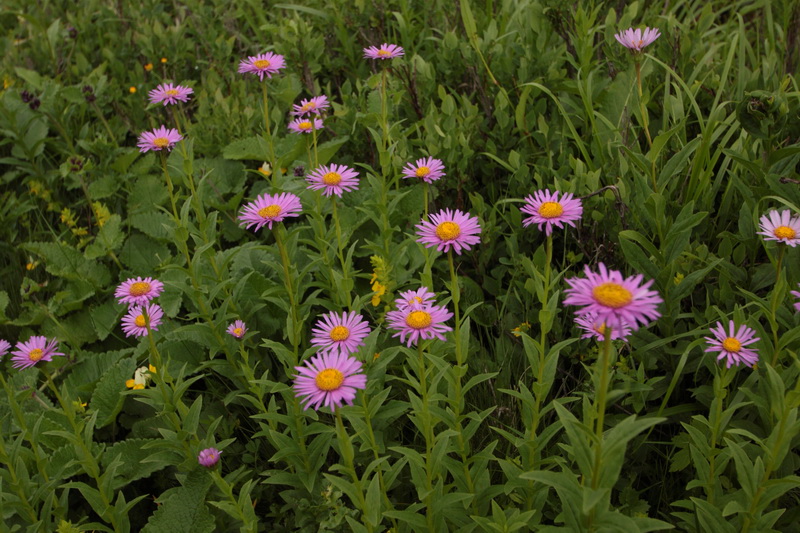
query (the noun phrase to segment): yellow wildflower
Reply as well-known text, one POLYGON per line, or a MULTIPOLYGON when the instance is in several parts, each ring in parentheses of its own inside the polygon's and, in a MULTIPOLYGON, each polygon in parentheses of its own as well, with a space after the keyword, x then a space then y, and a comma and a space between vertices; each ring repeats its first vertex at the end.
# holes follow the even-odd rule
POLYGON ((152 63, 148 63, 144 65, 145 72, 146 71, 150 72, 153 68, 153 64, 152 63))
POLYGON ((137 88, 135 86, 131 86, 129 89, 129 93, 131 94, 135 94, 137 92, 137 88))
POLYGON ((106 222, 110 219, 111 215, 107 207, 103 203, 99 202, 92 203, 92 208, 95 215, 96 221, 96 225, 99 227, 103 227, 106 222))

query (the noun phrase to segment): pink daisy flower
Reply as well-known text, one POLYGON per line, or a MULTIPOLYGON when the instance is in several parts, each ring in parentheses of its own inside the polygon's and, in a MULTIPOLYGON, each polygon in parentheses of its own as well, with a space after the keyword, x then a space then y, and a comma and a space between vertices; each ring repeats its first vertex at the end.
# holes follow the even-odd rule
POLYGON ((418 159, 414 164, 407 163, 403 170, 402 178, 416 178, 428 183, 438 180, 446 175, 444 171, 445 167, 441 160, 430 157, 418 159))
POLYGON ((400 311, 419 309, 430 305, 434 303, 436 295, 424 286, 416 290, 405 291, 400 293, 400 298, 395 300, 395 304, 400 311))
POLYGON ((221 451, 215 448, 211 447, 203 450, 199 453, 198 458, 198 463, 203 466, 209 468, 213 467, 219 462, 221 451))
POLYGON ((241 61, 238 68, 238 72, 243 74, 250 73, 257 75, 262 82, 265 75, 270 78, 285 66, 284 56, 268 52, 254 56, 250 56, 245 60, 241 61))
POLYGON ((45 336, 32 336, 24 343, 18 342, 16 346, 16 351, 12 352, 12 367, 23 369, 31 367, 42 361, 51 361, 53 356, 63 356, 66 354, 56 351, 58 341, 55 339, 49 341, 45 336))
POLYGON ((747 348, 748 345, 761 339, 754 337, 756 331, 744 325, 740 326, 737 332, 735 326, 733 319, 729 323, 729 332, 726 333, 722 322, 716 322, 716 328, 711 328, 710 331, 715 337, 705 337, 710 346, 704 352, 720 352, 717 358, 719 360, 726 359, 726 365, 729 369, 734 364, 738 365, 742 363, 746 366, 751 367, 758 362, 758 350, 754 348, 747 348))
POLYGON ((793 247, 800 243, 800 217, 791 217, 791 212, 787 209, 779 213, 777 210, 773 210, 760 218, 760 227, 762 231, 756 233, 765 236, 765 241, 778 241, 793 247))
POLYGON ((615 35, 616 40, 621 44, 635 52, 641 52, 642 49, 656 40, 660 35, 660 31, 656 28, 652 28, 646 27, 643 34, 642 29, 636 29, 630 28, 615 35))
POLYGON ((183 139, 182 135, 175 129, 168 129, 164 125, 151 131, 143 132, 140 136, 137 145, 142 153, 152 150, 157 151, 164 149, 170 151, 175 144, 183 139))
POLYGON ((142 305, 136 305, 129 308, 128 313, 122 319, 122 328, 126 335, 126 337, 133 336, 139 337, 148 335, 147 321, 149 321, 150 329, 156 331, 159 325, 162 321, 163 313, 162 309, 158 304, 149 303, 142 305), (147 315, 145 318, 145 311, 147 315))
POLYGON ((561 193, 557 191, 552 193, 547 189, 543 191, 536 191, 533 196, 529 195, 525 199, 526 205, 520 209, 525 214, 531 215, 523 220, 523 226, 526 227, 532 224, 538 224, 538 228, 541 232, 544 225, 546 236, 551 235, 553 226, 563 228, 565 223, 575 227, 575 221, 580 220, 583 212, 581 200, 573 197, 571 193, 561 193))
POLYGON ((321 95, 310 99, 303 99, 299 105, 295 104, 293 107, 294 109, 292 113, 294 115, 302 117, 308 114, 313 114, 320 115, 321 111, 327 109, 330 105, 326 95, 321 95))
POLYGON ((304 409, 311 408, 316 410, 321 406, 326 406, 333 410, 345 403, 351 405, 355 397, 357 389, 365 389, 367 379, 365 374, 361 373, 362 363, 356 359, 343 353, 329 352, 312 357, 304 366, 295 367, 298 373, 295 377, 293 387, 296 397, 304 399, 304 409))
POLYGON ((430 339, 437 338, 443 341, 447 339, 443 334, 453 329, 443 323, 452 318, 453 314, 443 307, 434 305, 420 306, 413 305, 401 310, 387 312, 386 318, 389 327, 397 331, 392 337, 400 337, 400 341, 410 347, 417 344, 420 339, 430 339))
POLYGON ((227 329, 226 332, 231 335, 237 339, 242 339, 246 332, 247 332, 247 328, 245 322, 241 320, 237 320, 230 324, 227 329))
MULTIPOLYGON (((791 295, 792 295, 800 300, 800 291, 791 291, 791 295)), ((800 301, 799 301, 794 304, 795 309, 800 312, 800 301)), ((800 285, 797 286, 800 287, 800 285)))
POLYGON ((355 312, 345 312, 340 314, 331 312, 322 316, 312 331, 313 335, 311 344, 317 347, 319 353, 339 353, 347 355, 357 352, 359 347, 364 345, 363 339, 370 333, 369 325, 363 317, 355 312))
POLYGON ((277 195, 265 194, 259 195, 255 201, 245 205, 238 217, 241 225, 248 229, 252 226, 255 226, 254 231, 257 231, 266 225, 271 230, 273 223, 280 222, 289 217, 297 217, 302 211, 302 206, 299 199, 296 195, 289 193, 275 194, 277 195))
POLYGON ((479 234, 481 229, 477 218, 457 210, 444 209, 438 213, 429 215, 430 221, 423 220, 416 226, 418 238, 417 242, 421 243, 428 247, 436 247, 438 251, 448 252, 452 248, 459 256, 462 250, 469 250, 471 246, 480 242, 479 234))
POLYGON ((118 286, 115 292, 115 297, 119 299, 118 304, 126 303, 130 305, 139 304, 145 304, 160 295, 164 288, 161 282, 150 277, 144 278, 139 277, 135 278, 130 278, 118 286))
POLYGON ((3 339, 0 339, 0 359, 6 355, 9 351, 11 347, 11 344, 7 341, 3 339))
POLYGON ((295 133, 310 133, 314 130, 318 130, 323 129, 324 125, 322 120, 318 118, 305 118, 301 117, 291 121, 288 125, 288 129, 295 133))
POLYGON ((397 45, 385 43, 378 47, 372 46, 363 49, 364 54, 364 58, 385 60, 403 56, 404 52, 403 48, 397 45))
MULTIPOLYGON (((607 329, 604 322, 596 320, 596 314, 590 313, 576 317, 575 322, 578 327, 584 331, 580 338, 593 338, 599 341, 605 340, 605 333, 607 329)), ((622 328, 611 329, 611 340, 625 339, 630 335, 631 330, 626 324, 622 323, 622 328)))
POLYGON ((171 83, 166 84, 161 84, 149 92, 149 99, 151 104, 163 103, 164 106, 177 103, 178 101, 183 102, 187 102, 194 91, 190 88, 179 85, 174 85, 171 83))
POLYGON ((309 174, 305 179, 311 184, 307 187, 312 190, 323 190, 323 196, 330 196, 334 194, 341 197, 343 192, 351 191, 359 188, 358 172, 348 166, 332 164, 327 166, 319 167, 309 174))
POLYGON ((567 295, 563 304, 583 306, 576 314, 583 315, 590 313, 594 314, 596 320, 615 330, 628 326, 632 330, 638 329, 639 323, 644 324, 661 316, 656 307, 663 301, 656 291, 649 290, 652 280, 642 283, 642 274, 623 279, 619 271, 607 269, 603 263, 599 263, 599 274, 592 272, 587 265, 585 269, 586 279, 572 278, 564 280, 570 287, 564 291, 567 295))

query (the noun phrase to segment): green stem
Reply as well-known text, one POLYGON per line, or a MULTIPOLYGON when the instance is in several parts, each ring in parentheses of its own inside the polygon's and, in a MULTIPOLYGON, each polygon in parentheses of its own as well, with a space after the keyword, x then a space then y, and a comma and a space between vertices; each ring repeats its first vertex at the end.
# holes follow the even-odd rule
POLYGON ((417 348, 419 359, 419 378, 422 407, 423 427, 426 451, 425 456, 426 486, 427 497, 425 498, 426 512, 426 519, 428 527, 428 531, 435 531, 434 527, 432 497, 433 490, 432 483, 433 479, 432 464, 432 451, 434 442, 433 429, 430 422, 430 413, 428 399, 427 381, 425 363, 421 340, 418 340, 417 348))
POLYGON ((313 146, 314 160, 313 167, 315 168, 319 166, 319 162, 317 142, 316 125, 315 119, 313 116, 311 120, 312 126, 312 134, 313 146))
POLYGON ((100 119, 104 126, 108 134, 110 140, 112 140, 116 146, 119 146, 113 131, 96 102, 92 102, 92 105, 97 115, 100 119))
POLYGON ((180 226, 180 219, 178 215, 174 193, 174 187, 170 175, 168 171, 166 153, 161 149, 161 157, 162 167, 165 178, 167 185, 169 195, 171 204, 173 216, 176 224, 176 228, 180 226))
POLYGON ((605 330, 600 364, 599 369, 600 375, 598 395, 595 405, 596 417, 595 433, 596 439, 594 465, 592 479, 592 488, 596 490, 599 486, 601 465, 605 410, 606 410, 607 393, 609 378, 609 367, 612 347, 611 338, 612 329, 606 325, 605 330))
POLYGON ((709 472, 706 484, 707 500, 709 504, 714 505, 715 496, 716 474, 716 448, 719 435, 722 418, 722 406, 727 393, 725 377, 727 373, 727 367, 723 367, 715 378, 713 386, 714 390, 713 410, 712 419, 710 420, 711 428, 711 439, 709 451, 709 472))
POLYGON ((346 467, 350 475, 356 490, 357 504, 362 513, 361 518, 364 525, 369 532, 374 531, 373 524, 367 519, 368 513, 368 508, 364 494, 362 482, 355 469, 354 462, 354 452, 352 444, 348 436, 339 410, 334 408, 334 412, 336 419, 336 429, 340 447, 340 452, 344 459, 346 467))
POLYGON ((338 216, 336 196, 331 196, 332 204, 332 213, 334 221, 338 248, 338 254, 342 269, 343 281, 342 285, 348 293, 345 303, 349 309, 350 305, 349 282, 349 270, 344 257, 342 235, 340 221, 338 216))
POLYGON ((283 233, 285 229, 281 223, 278 223, 273 233, 274 233, 276 244, 279 250, 284 273, 284 279, 290 303, 291 312, 291 316, 293 324, 293 334, 290 340, 293 347, 294 359, 290 365, 292 368, 298 364, 299 360, 299 332, 300 327, 296 297, 294 289, 288 256, 283 238, 283 233))
POLYGON ((271 129, 270 127, 269 106, 268 92, 266 83, 262 83, 265 133, 269 149, 269 162, 272 173, 272 182, 273 186, 276 186, 276 177, 277 171, 276 167, 274 147, 271 129))

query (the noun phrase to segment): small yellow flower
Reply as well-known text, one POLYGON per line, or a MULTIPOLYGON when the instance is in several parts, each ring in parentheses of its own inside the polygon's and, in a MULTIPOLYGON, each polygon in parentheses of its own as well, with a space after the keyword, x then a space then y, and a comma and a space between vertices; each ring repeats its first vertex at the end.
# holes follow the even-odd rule
POLYGON ((684 275, 681 273, 677 273, 674 278, 673 281, 675 285, 679 285, 682 281, 684 279, 684 275))
POLYGON ((271 176, 272 172, 270 164, 266 162, 264 162, 262 166, 258 168, 258 172, 267 177, 271 176))
POLYGON ((166 62, 168 61, 166 57, 162 57, 160 60, 162 64, 168 63, 166 62))
POLYGON ((376 352, 373 357, 373 361, 377 360, 380 356, 380 352, 376 352))
POLYGON ((76 222, 75 216, 70 209, 65 207, 61 210, 60 217, 61 222, 68 226, 68 227, 73 228, 77 225, 77 220, 76 222))
POLYGON ((145 72, 146 71, 150 72, 153 68, 153 64, 152 63, 148 63, 144 65, 145 72))
POLYGON ((26 270, 30 271, 34 269, 38 266, 38 262, 34 261, 32 258, 25 266, 26 270))
POLYGON ((521 333, 529 331, 531 327, 530 323, 526 322, 523 322, 518 326, 512 329, 512 334, 518 337, 522 334, 521 333))
POLYGON ((12 86, 14 82, 13 79, 9 78, 8 76, 4 76, 3 83, 3 89, 5 90, 12 86))
POLYGON ((95 215, 96 223, 97 227, 103 227, 108 220, 110 219, 111 215, 109 210, 103 203, 99 202, 92 203, 92 208, 95 215))
POLYGON ((129 89, 129 93, 131 94, 135 94, 137 92, 137 88, 135 86, 131 86, 129 89))
POLYGON ((151 378, 151 374, 156 372, 156 368, 149 364, 148 367, 141 367, 136 370, 133 379, 127 380, 125 384, 128 389, 139 390, 144 389, 148 382, 151 378))

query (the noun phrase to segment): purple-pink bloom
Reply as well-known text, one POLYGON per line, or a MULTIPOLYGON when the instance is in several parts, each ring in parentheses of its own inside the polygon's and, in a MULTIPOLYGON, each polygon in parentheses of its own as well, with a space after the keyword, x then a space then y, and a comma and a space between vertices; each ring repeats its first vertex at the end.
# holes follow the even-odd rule
POLYGON ((236 320, 228 326, 226 332, 231 335, 237 339, 242 339, 246 332, 247 332, 247 328, 245 322, 241 320, 236 320))
POLYGON ((316 410, 321 406, 326 406, 333 410, 345 403, 351 405, 356 395, 357 389, 365 389, 367 378, 362 372, 362 363, 356 359, 340 352, 326 352, 313 357, 302 366, 296 366, 295 370, 299 373, 295 376, 293 387, 297 398, 303 398, 303 409, 311 408, 316 410))
POLYGON ((128 312, 122 319, 122 328, 127 337, 132 336, 140 337, 148 335, 148 322, 150 330, 156 331, 162 320, 163 316, 163 310, 158 304, 150 303, 142 305, 136 305, 129 308, 128 312))
POLYGON ((118 286, 115 292, 115 296, 120 304, 126 303, 130 305, 147 303, 160 295, 164 288, 163 284, 159 281, 150 277, 144 278, 138 277, 136 278, 130 278, 118 286))
POLYGON ((642 34, 642 29, 636 29, 630 28, 614 35, 617 41, 624 46, 636 52, 641 52, 642 48, 652 43, 661 35, 657 28, 652 28, 647 27, 642 34))
POLYGON ((364 54, 364 58, 385 60, 403 56, 404 52, 403 48, 394 44, 383 43, 380 47, 371 46, 363 49, 364 54))
POLYGON ((369 325, 363 317, 355 312, 344 312, 340 314, 335 312, 326 313, 316 324, 316 327, 312 330, 313 336, 310 343, 317 347, 319 353, 339 353, 347 355, 357 352, 359 347, 364 345, 363 339, 370 333, 369 325))
POLYGON ((790 211, 787 209, 779 213, 777 210, 771 210, 767 215, 763 215, 760 219, 760 227, 762 231, 756 233, 765 236, 765 241, 778 241, 793 247, 797 246, 800 241, 800 217, 792 217, 790 211))
MULTIPOLYGON (((791 295, 792 295, 800 300, 800 291, 791 291, 791 295)), ((799 301, 794 304, 795 309, 800 312, 800 301, 799 301)), ((800 284, 797 286, 800 287, 800 284)))
POLYGON ((415 345, 421 340, 437 338, 441 340, 446 340, 444 333, 452 331, 451 327, 443 324, 454 315, 444 307, 429 304, 423 306, 409 306, 404 309, 388 312, 386 318, 388 327, 397 331, 392 337, 400 337, 400 342, 405 342, 408 347, 415 345))
MULTIPOLYGON (((605 338, 605 334, 608 330, 604 322, 596 320, 596 314, 591 313, 583 315, 577 316, 575 320, 576 325, 584 331, 580 338, 593 338, 602 342, 605 338)), ((630 335, 631 331, 629 327, 623 323, 621 328, 611 329, 610 332, 612 340, 625 339, 630 335)))
POLYGON ((284 56, 270 52, 254 56, 250 56, 245 60, 241 61, 238 68, 238 73, 251 73, 259 76, 259 78, 262 82, 265 75, 269 78, 274 74, 285 67, 284 56))
POLYGON ((564 228, 563 224, 568 224, 575 227, 575 221, 580 220, 583 212, 581 200, 573 197, 572 193, 561 193, 557 191, 552 193, 547 188, 543 191, 537 191, 525 198, 526 205, 521 208, 522 213, 531 215, 523 220, 523 226, 526 227, 532 224, 537 224, 540 232, 545 225, 545 232, 547 236, 551 235, 553 226, 564 228))
POLYGON ((7 341, 3 339, 0 339, 0 359, 8 353, 11 347, 11 344, 7 341))
POLYGON ((405 311, 411 309, 420 309, 434 303, 436 295, 423 286, 416 290, 412 290, 401 292, 398 299, 394 300, 399 311, 405 311))
POLYGON ((308 114, 313 114, 320 115, 322 111, 330 106, 326 95, 321 95, 308 99, 303 99, 299 105, 295 104, 292 113, 293 115, 302 117, 308 114))
POLYGON ((201 451, 198 456, 198 463, 203 466, 209 468, 215 466, 218 462, 220 458, 221 451, 215 448, 211 447, 212 448, 207 448, 201 451))
POLYGON ((159 84, 156 89, 151 90, 149 93, 149 99, 151 104, 161 103, 165 106, 178 103, 178 101, 183 102, 187 102, 190 96, 194 92, 192 88, 186 87, 179 85, 174 85, 170 82, 165 84, 159 84))
POLYGON ((42 361, 51 361, 53 356, 63 356, 66 354, 56 351, 58 341, 54 339, 48 342, 46 336, 31 336, 27 342, 18 342, 16 345, 16 351, 12 352, 12 367, 23 369, 31 367, 42 361))
POLYGON ((324 125, 323 121, 319 118, 315 118, 307 117, 309 118, 300 117, 295 119, 288 124, 288 129, 295 133, 310 133, 313 131, 323 129, 324 125))
POLYGON ((584 306, 575 313, 580 316, 592 312, 598 320, 614 330, 629 327, 633 330, 638 329, 639 323, 644 324, 661 316, 656 307, 663 301, 656 291, 649 289, 654 280, 642 283, 643 276, 639 275, 623 278, 619 271, 607 269, 603 263, 598 263, 599 274, 591 271, 587 265, 585 269, 586 278, 572 278, 564 280, 570 287, 564 291, 567 295, 563 304, 584 306))
POLYGON ((182 135, 175 129, 168 129, 164 125, 151 131, 145 131, 140 136, 137 145, 142 153, 152 150, 159 151, 163 149, 170 151, 175 144, 183 139, 182 135))
POLYGON ((436 247, 438 251, 448 252, 452 248, 459 256, 462 250, 469 250, 471 246, 480 242, 479 235, 481 231, 478 218, 457 210, 444 209, 438 213, 430 215, 430 221, 423 220, 416 226, 418 238, 417 242, 421 243, 428 247, 436 247))
POLYGON ((358 177, 358 172, 351 168, 344 165, 331 164, 331 165, 320 167, 311 172, 305 179, 311 184, 307 187, 312 190, 318 190, 323 189, 323 196, 330 196, 334 194, 341 197, 343 192, 351 191, 358 189, 359 183, 358 177))
POLYGON ((445 167, 441 160, 430 157, 418 159, 414 164, 407 163, 403 170, 402 176, 404 179, 411 178, 416 178, 428 183, 441 179, 445 174, 445 167))
POLYGON ((273 223, 280 222, 289 217, 297 217, 302 211, 302 206, 298 197, 291 193, 283 193, 279 194, 265 194, 259 195, 255 201, 244 206, 238 217, 241 225, 248 229, 252 226, 255 226, 254 231, 257 231, 266 225, 271 230, 273 223))
POLYGON ((754 348, 747 348, 747 346, 759 340, 755 335, 755 330, 744 325, 740 326, 736 332, 734 320, 730 320, 729 325, 729 332, 726 333, 722 322, 717 322, 715 328, 711 328, 710 331, 715 337, 704 337, 710 346, 704 352, 720 352, 717 358, 719 360, 726 359, 726 365, 728 369, 733 365, 742 363, 747 366, 751 367, 758 362, 758 350, 754 348))

